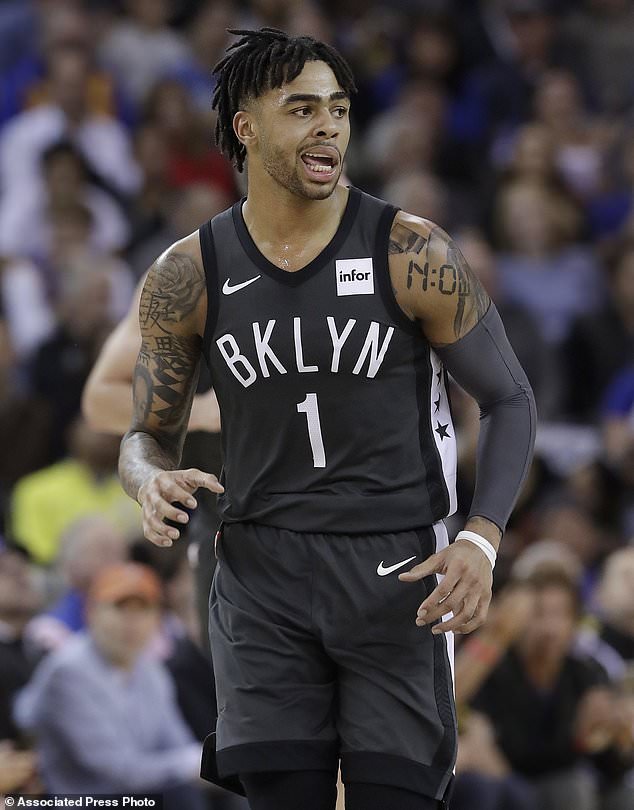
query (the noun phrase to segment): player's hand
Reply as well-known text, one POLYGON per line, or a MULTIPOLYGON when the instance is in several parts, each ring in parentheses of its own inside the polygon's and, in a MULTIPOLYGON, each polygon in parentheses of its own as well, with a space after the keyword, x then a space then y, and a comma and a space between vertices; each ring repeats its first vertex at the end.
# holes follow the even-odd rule
POLYGON ((431 624, 452 611, 453 618, 435 625, 432 629, 433 634, 450 631, 461 633, 469 633, 481 626, 486 618, 491 599, 492 577, 491 565, 483 552, 474 544, 466 540, 458 540, 410 570, 399 575, 399 579, 405 582, 414 582, 434 574, 443 574, 442 580, 420 606, 417 613, 416 624, 420 626, 431 624))
POLYGON ((618 727, 617 702, 609 689, 600 686, 589 689, 583 696, 578 706, 575 727, 575 744, 581 751, 589 753, 597 753, 609 747, 613 741, 618 727))
POLYGON ((143 527, 144 535, 149 541, 158 546, 170 546, 180 535, 179 530, 165 523, 165 519, 182 524, 186 524, 190 516, 176 504, 181 504, 190 509, 196 508, 197 502, 193 495, 198 488, 204 488, 214 493, 223 493, 224 489, 215 475, 204 472, 195 468, 185 470, 169 471, 161 471, 151 475, 139 489, 137 499, 142 507, 143 527))

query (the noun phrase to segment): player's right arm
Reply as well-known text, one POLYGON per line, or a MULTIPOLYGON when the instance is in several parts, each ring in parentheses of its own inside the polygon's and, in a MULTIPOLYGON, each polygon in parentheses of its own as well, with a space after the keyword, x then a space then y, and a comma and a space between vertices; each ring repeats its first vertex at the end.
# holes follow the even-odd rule
POLYGON ((142 505, 144 533, 147 539, 159 546, 169 546, 179 535, 178 530, 165 524, 165 519, 181 523, 187 523, 188 515, 174 504, 178 502, 190 508, 197 506, 193 494, 200 486, 216 493, 224 491, 215 476, 196 469, 178 470, 194 393, 197 385, 207 307, 205 279, 197 240, 189 236, 166 251, 149 270, 140 298, 139 317, 141 345, 133 375, 133 413, 131 427, 122 440, 119 464, 121 482, 126 492, 142 505))

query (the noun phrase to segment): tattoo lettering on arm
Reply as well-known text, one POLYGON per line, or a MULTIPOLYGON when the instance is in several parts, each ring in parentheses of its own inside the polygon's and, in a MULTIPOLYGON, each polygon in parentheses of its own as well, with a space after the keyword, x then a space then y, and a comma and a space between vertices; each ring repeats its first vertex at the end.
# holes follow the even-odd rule
POLYGON ((395 223, 390 234, 388 252, 390 254, 420 254, 427 243, 427 239, 399 223, 395 223))
POLYGON ((427 221, 405 215, 407 222, 398 222, 398 215, 392 230, 389 252, 391 280, 395 295, 405 314, 420 321, 426 336, 434 345, 439 346, 454 342, 467 334, 484 315, 489 307, 489 297, 468 264, 457 245, 442 229, 427 221))
POLYGON ((160 258, 150 270, 141 295, 139 313, 142 342, 133 377, 134 404, 132 425, 129 435, 133 434, 144 462, 165 469, 174 469, 179 462, 190 409, 198 378, 202 341, 197 310, 205 289, 204 272, 190 256, 178 253, 171 253, 160 258))
POLYGON ((169 331, 169 324, 180 322, 194 311, 198 303, 204 282, 202 275, 191 258, 184 254, 174 253, 154 264, 154 268, 160 267, 160 278, 158 284, 146 282, 141 295, 139 310, 140 329, 156 326, 163 331, 169 331))

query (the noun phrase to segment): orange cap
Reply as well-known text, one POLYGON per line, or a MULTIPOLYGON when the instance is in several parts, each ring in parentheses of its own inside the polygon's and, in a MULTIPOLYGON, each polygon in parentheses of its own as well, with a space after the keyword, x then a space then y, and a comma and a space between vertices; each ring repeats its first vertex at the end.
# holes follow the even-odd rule
POLYGON ((89 601, 93 603, 110 604, 115 604, 130 598, 138 598, 152 605, 158 604, 161 599, 161 583, 152 569, 145 565, 129 562, 110 565, 97 574, 90 587, 88 595, 89 601))

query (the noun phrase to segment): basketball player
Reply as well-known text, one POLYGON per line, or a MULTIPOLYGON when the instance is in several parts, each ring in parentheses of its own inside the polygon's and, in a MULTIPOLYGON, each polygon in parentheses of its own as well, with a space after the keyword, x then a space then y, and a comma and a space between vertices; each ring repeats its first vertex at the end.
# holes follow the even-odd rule
POLYGON ((496 550, 531 457, 536 415, 529 385, 507 341, 499 316, 451 239, 438 227, 338 182, 350 134, 349 109, 355 86, 349 67, 334 49, 307 37, 293 38, 273 29, 232 32, 240 36, 216 68, 217 142, 239 170, 248 165, 248 196, 166 251, 150 270, 140 302, 142 345, 134 375, 135 416, 121 447, 120 470, 125 490, 142 505, 146 538, 168 547, 180 534, 164 520, 185 524, 198 487, 218 493, 222 526, 217 536, 217 566, 210 598, 210 624, 219 709, 217 728, 204 757, 203 775, 239 778, 254 810, 333 810, 338 760, 342 766, 348 810, 428 810, 446 802, 457 749, 450 665, 451 632, 468 633, 483 624, 489 603, 496 550), (476 489, 466 528, 450 546, 442 519, 455 510, 455 439, 447 391, 448 372, 480 403, 482 417, 476 489), (208 470, 178 468, 200 357, 207 358, 220 406, 225 463, 219 480, 208 470))

